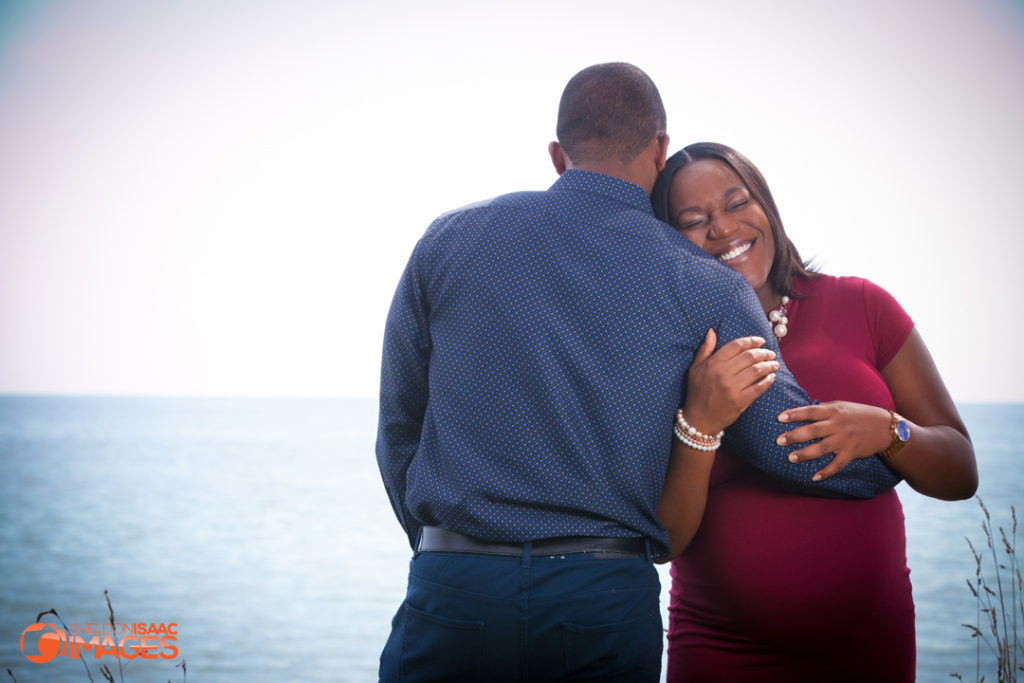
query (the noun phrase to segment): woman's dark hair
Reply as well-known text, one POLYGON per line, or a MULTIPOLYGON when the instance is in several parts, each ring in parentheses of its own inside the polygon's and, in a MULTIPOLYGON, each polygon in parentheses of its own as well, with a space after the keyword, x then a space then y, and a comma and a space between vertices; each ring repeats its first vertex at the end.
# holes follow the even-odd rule
POLYGON ((702 142, 689 145, 676 153, 669 158, 663 171, 659 174, 652 193, 652 204, 657 217, 675 227, 670 213, 669 198, 672 181, 678 171, 697 160, 712 159, 723 163, 733 170, 765 212, 771 228, 775 246, 773 263, 768 276, 768 283, 780 294, 792 296, 791 280, 794 275, 809 278, 818 276, 816 270, 810 263, 802 260, 795 246, 786 234, 781 218, 770 190, 761 172, 744 155, 729 147, 718 143, 702 142))

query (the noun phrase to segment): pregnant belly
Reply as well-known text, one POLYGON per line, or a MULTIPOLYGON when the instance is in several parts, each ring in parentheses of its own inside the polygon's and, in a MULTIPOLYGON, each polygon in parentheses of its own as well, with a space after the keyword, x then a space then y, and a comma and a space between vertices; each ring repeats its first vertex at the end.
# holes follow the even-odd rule
POLYGON ((753 473, 712 487, 700 532, 685 554, 673 563, 672 614, 687 631, 714 632, 790 644, 802 638, 808 646, 815 640, 834 639, 839 631, 884 619, 914 617, 905 550, 904 518, 898 498, 893 490, 872 500, 832 500, 780 492, 771 481, 753 473))

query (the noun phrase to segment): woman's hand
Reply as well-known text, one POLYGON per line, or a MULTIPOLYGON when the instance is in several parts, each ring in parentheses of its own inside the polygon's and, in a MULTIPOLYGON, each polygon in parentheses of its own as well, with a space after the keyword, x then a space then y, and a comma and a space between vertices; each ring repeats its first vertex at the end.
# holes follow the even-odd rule
MULTIPOLYGON (((971 497, 977 491, 978 479, 974 450, 958 412, 918 331, 914 328, 900 350, 881 371, 894 400, 896 410, 910 425, 910 440, 898 453, 886 459, 886 464, 906 479, 909 485, 922 494, 945 500, 961 500, 971 497)), ((800 443, 819 437, 823 440, 789 454, 799 461, 813 459, 830 452, 835 453, 833 460, 813 476, 815 480, 823 479, 839 471, 855 458, 868 457, 885 450, 891 443, 891 417, 885 409, 850 402, 836 401, 814 406, 805 406, 784 411, 779 417, 782 422, 811 421, 780 436, 787 444, 800 443)))
POLYGON ((760 348, 766 341, 759 337, 741 337, 728 342, 715 352, 716 333, 710 328, 704 341, 697 351, 688 372, 688 390, 683 412, 689 424, 706 434, 716 434, 734 422, 751 403, 765 392, 774 380, 774 372, 780 367, 772 350, 760 348))
POLYGON ((778 416, 779 422, 809 422, 807 424, 782 434, 777 441, 779 445, 801 443, 817 439, 821 440, 791 453, 788 458, 793 462, 815 459, 830 453, 836 454, 831 462, 813 476, 815 482, 835 474, 856 458, 870 457, 886 449, 891 443, 890 425, 892 420, 889 411, 878 407, 844 401, 834 401, 817 405, 803 406, 785 411, 778 416))
MULTIPOLYGON (((769 387, 779 366, 771 350, 760 348, 766 340, 758 337, 748 337, 731 340, 715 352, 716 334, 710 329, 704 341, 697 350, 689 370, 687 397, 683 411, 689 423, 706 434, 716 434, 734 421, 744 409, 769 387)), ((657 515, 669 533, 671 559, 686 548, 696 533, 704 513, 710 475, 715 453, 690 449, 677 439, 673 439, 673 447, 657 515)))

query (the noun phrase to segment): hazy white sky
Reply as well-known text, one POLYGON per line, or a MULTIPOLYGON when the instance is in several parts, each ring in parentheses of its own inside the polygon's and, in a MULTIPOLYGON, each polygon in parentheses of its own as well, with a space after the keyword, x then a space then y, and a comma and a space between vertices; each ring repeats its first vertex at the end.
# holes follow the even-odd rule
POLYGON ((748 155, 766 173, 793 241, 831 273, 864 275, 892 291, 916 321, 957 401, 1024 400, 1021 205, 1024 155, 1024 5, 1010 0, 870 0, 842 5, 805 0, 694 2, 414 2, 7 0, 0 4, 0 392, 371 396, 376 390, 383 323, 396 280, 417 238, 439 212, 504 191, 546 188, 556 177, 546 154, 561 88, 578 69, 600 61, 631 61, 652 74, 667 105, 672 150, 697 140, 724 141, 748 155))

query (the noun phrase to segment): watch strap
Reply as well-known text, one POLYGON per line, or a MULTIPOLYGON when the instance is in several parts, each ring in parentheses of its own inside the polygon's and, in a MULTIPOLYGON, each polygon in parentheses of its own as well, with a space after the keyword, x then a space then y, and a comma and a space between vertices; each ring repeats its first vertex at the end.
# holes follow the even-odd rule
POLYGON ((906 445, 907 439, 902 436, 899 431, 899 427, 901 422, 905 423, 904 418, 897 413, 890 410, 891 421, 890 426, 891 444, 879 454, 884 458, 890 458, 896 454, 906 445))

